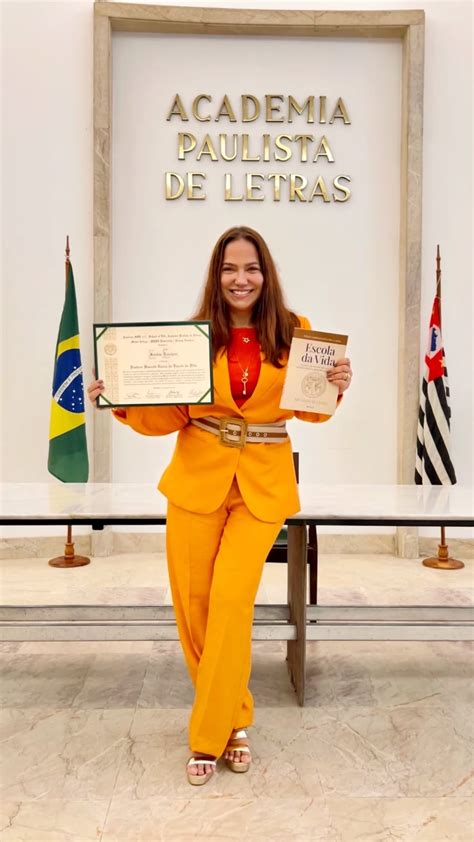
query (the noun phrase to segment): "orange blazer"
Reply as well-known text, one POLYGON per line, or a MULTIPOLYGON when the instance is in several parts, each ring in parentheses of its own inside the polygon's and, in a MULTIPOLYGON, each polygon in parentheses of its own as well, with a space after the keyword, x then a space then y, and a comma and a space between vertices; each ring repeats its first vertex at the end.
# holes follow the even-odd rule
MULTIPOLYGON (((180 430, 172 458, 157 487, 174 504, 191 512, 208 513, 215 511, 225 500, 235 475, 243 498, 248 508, 258 519, 268 522, 279 522, 301 510, 293 462, 291 442, 247 444, 241 449, 225 446, 220 443, 218 436, 200 429, 189 423, 190 419, 211 415, 216 417, 237 416, 252 424, 258 424, 288 420, 294 417, 313 423, 324 422, 333 416, 321 414, 279 409, 286 367, 279 369, 267 362, 261 352, 262 364, 259 379, 254 392, 240 409, 232 398, 228 369, 227 353, 224 349, 219 354, 213 368, 214 390, 214 404, 147 407, 126 407, 126 418, 113 413, 118 420, 144 435, 159 436, 180 430)), ((299 316, 301 328, 311 328, 307 318, 299 316)))

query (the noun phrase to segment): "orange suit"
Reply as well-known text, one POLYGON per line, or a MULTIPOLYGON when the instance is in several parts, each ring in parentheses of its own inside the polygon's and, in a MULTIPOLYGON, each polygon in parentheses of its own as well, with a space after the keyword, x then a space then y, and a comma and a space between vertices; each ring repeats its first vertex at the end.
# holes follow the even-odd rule
MULTIPOLYGON (((228 371, 227 352, 222 350, 213 366, 214 405, 126 407, 126 418, 116 414, 117 419, 145 435, 162 435, 179 430, 173 457, 157 486, 168 499, 167 530, 167 560, 176 621, 188 669, 196 691, 189 731, 190 750, 220 756, 234 728, 246 728, 253 722, 253 698, 247 686, 251 668, 251 641, 254 602, 266 557, 286 518, 300 510, 290 439, 280 443, 248 443, 241 449, 221 445, 218 437, 189 423, 189 419, 207 416, 244 418, 250 424, 279 422, 296 417, 308 422, 324 422, 332 416, 279 409, 286 367, 278 369, 262 357, 260 375, 254 392, 239 409, 232 397, 228 371)), ((301 327, 310 329, 309 320, 299 317, 301 327)))

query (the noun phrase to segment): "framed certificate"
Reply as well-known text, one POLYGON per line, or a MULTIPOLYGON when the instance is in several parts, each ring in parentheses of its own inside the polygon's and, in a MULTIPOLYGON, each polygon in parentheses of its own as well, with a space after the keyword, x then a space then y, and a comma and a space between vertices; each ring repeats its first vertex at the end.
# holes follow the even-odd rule
POLYGON ((183 322, 93 324, 96 377, 105 381, 105 391, 96 399, 99 407, 112 406, 146 405, 213 404, 211 326, 209 321, 189 321, 183 322))

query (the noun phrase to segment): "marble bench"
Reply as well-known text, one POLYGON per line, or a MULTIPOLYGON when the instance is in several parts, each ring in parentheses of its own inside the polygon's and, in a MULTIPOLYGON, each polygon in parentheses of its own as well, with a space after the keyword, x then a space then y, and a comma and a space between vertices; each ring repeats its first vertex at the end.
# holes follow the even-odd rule
MULTIPOLYGON (((300 705, 304 705, 306 640, 472 640, 474 609, 463 606, 415 606, 307 605, 308 527, 326 525, 349 526, 442 526, 472 527, 474 523, 473 492, 471 488, 391 485, 320 486, 300 484, 301 511, 288 520, 288 604, 255 606, 253 639, 286 640, 288 669, 300 705)), ((152 484, 122 484, 0 483, 0 526, 59 525, 89 525, 95 530, 114 525, 157 525, 166 523, 166 501, 152 484)), ((12 606, 0 606, 0 639, 4 641, 52 640, 178 640, 172 606, 96 605, 64 605, 12 606)))

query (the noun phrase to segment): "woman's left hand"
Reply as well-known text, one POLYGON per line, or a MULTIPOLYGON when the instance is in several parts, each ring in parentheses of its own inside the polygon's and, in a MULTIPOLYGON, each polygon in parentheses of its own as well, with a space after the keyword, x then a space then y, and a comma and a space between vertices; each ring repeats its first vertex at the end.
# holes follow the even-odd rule
POLYGON ((348 389, 351 383, 352 375, 352 370, 349 358, 342 358, 337 361, 332 369, 328 373, 328 381, 338 386, 339 390, 339 394, 341 394, 348 389))

